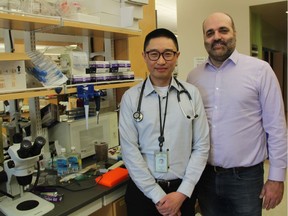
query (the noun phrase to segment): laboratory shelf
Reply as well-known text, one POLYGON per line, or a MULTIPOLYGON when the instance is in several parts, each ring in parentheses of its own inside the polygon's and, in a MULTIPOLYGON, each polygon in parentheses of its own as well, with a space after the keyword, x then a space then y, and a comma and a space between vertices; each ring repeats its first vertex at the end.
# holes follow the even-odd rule
POLYGON ((0 61, 14 61, 25 60, 29 60, 30 58, 24 53, 0 53, 0 61))
MULTIPOLYGON (((116 27, 100 25, 97 24, 80 22, 59 17, 38 15, 0 10, 0 28, 5 29, 25 31, 36 32, 44 32, 56 34, 74 35, 85 36, 89 36, 101 38, 118 39, 133 37, 141 35, 141 30, 136 30, 125 28, 116 27)), ((61 88, 60 94, 65 94, 76 93, 77 89, 76 85, 63 85, 57 86, 35 88, 31 88, 15 90, 0 90, 0 101, 7 100, 11 100, 25 98, 30 98, 57 94, 55 90, 61 88)), ((104 89, 124 88, 133 86, 143 79, 135 79, 133 80, 120 80, 89 83, 95 86, 94 88, 99 90, 104 89)), ((0 61, 6 61, 29 60, 29 57, 24 53, 0 53, 0 61)), ((88 83, 84 83, 80 85, 87 85, 88 83)))
POLYGON ((140 78, 136 78, 133 80, 124 80, 106 81, 87 83, 81 83, 68 85, 56 86, 43 87, 14 90, 9 91, 9 90, 0 92, 0 101, 9 100, 19 99, 24 98, 29 98, 45 96, 52 95, 69 94, 76 93, 77 91, 77 86, 82 85, 94 85, 94 89, 97 90, 109 89, 124 88, 128 88, 134 86, 134 85, 143 80, 140 78), (60 90, 57 94, 56 90, 60 90))
POLYGON ((88 23, 72 20, 66 19, 61 17, 53 16, 49 16, 37 15, 21 13, 11 13, 0 11, 0 28, 27 31, 44 32, 58 34, 71 35, 88 36, 101 37, 124 38, 141 35, 141 31, 132 29, 110 26, 88 23))

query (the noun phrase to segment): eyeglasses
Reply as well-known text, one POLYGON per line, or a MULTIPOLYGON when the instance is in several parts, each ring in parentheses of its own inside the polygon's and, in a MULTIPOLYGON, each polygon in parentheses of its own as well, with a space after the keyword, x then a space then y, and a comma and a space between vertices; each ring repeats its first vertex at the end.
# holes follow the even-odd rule
POLYGON ((159 51, 155 50, 149 50, 151 51, 146 51, 145 54, 147 54, 149 59, 152 61, 156 61, 160 58, 161 54, 162 56, 164 59, 164 60, 169 61, 173 60, 174 57, 177 52, 176 51, 168 50, 165 51, 161 53, 159 51))

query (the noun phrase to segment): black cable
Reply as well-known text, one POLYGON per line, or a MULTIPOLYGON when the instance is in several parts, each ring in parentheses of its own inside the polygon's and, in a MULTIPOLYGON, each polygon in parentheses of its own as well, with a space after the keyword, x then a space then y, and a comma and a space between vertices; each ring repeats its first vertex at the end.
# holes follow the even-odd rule
POLYGON ((40 176, 40 163, 41 162, 37 161, 37 172, 35 181, 33 186, 30 191, 32 191, 30 192, 34 191, 38 184, 38 183, 40 176))
POLYGON ((2 190, 0 190, 0 193, 9 197, 13 199, 15 198, 15 197, 8 193, 2 190))
POLYGON ((13 42, 12 37, 11 29, 9 29, 9 36, 11 51, 10 49, 11 53, 15 53, 13 52, 15 51, 13 42))
POLYGON ((61 185, 48 185, 44 187, 46 187, 61 188, 65 190, 67 190, 71 192, 77 192, 87 190, 92 188, 98 185, 97 184, 97 183, 92 185, 92 186, 87 187, 79 189, 72 189, 68 187, 74 184, 78 184, 78 186, 80 186, 82 185, 78 183, 80 182, 74 181, 69 183, 68 184, 63 186, 61 185))

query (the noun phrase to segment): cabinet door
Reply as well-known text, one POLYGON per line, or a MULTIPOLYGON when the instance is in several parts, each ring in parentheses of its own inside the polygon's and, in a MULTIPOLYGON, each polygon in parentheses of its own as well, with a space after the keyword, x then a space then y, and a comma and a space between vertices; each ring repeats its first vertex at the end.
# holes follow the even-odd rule
POLYGON ((127 214, 126 205, 124 196, 120 198, 112 203, 114 216, 126 216, 127 214))
POLYGON ((113 212, 112 203, 106 206, 103 206, 102 208, 95 212, 89 215, 90 216, 113 216, 113 212))

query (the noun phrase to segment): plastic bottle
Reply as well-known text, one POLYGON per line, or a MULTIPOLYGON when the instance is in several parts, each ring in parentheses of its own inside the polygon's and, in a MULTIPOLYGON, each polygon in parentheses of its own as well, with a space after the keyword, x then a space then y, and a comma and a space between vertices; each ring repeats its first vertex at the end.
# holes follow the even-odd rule
POLYGON ((69 173, 68 170, 68 160, 66 156, 66 150, 65 148, 61 148, 61 153, 58 157, 57 155, 57 175, 61 177, 67 175, 69 173))
POLYGON ((82 163, 81 154, 76 152, 75 147, 76 146, 72 146, 71 148, 71 152, 68 156, 69 170, 70 173, 75 173, 81 170, 82 168, 82 163))

